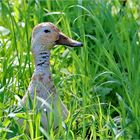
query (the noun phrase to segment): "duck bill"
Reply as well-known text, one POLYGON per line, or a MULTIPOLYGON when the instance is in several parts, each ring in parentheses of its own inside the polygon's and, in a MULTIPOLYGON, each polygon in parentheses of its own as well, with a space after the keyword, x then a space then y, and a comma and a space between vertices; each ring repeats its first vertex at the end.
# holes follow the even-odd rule
POLYGON ((57 42, 56 40, 56 45, 64 45, 72 47, 81 47, 84 45, 82 43, 74 40, 68 37, 62 33, 59 33, 59 36, 57 42))

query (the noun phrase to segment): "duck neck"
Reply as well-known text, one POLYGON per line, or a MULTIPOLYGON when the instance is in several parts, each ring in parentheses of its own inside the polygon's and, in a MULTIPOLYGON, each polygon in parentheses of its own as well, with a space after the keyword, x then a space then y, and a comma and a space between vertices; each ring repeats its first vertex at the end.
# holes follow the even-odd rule
MULTIPOLYGON (((49 50, 45 51, 47 50, 43 51, 45 50, 41 51, 37 52, 39 53, 34 54, 35 60, 35 72, 34 74, 42 84, 43 86, 42 85, 41 90, 39 89, 42 94, 42 96, 45 98, 47 97, 48 99, 48 94, 43 94, 44 93, 56 93, 56 91, 52 78, 50 70, 50 52, 49 50), (45 87, 45 91, 44 89, 45 87), (47 92, 46 91, 47 88, 47 92)), ((39 96, 41 96, 40 94, 39 96)))
POLYGON ((38 69, 47 70, 49 73, 50 69, 50 51, 48 50, 46 51, 41 51, 35 54, 35 69, 38 70, 38 69))

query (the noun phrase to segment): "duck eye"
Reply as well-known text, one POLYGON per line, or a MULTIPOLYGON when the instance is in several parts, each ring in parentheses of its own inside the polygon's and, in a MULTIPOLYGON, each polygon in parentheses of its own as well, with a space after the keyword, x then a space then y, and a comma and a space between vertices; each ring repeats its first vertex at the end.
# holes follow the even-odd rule
POLYGON ((51 31, 46 29, 44 31, 45 33, 49 33, 51 31))

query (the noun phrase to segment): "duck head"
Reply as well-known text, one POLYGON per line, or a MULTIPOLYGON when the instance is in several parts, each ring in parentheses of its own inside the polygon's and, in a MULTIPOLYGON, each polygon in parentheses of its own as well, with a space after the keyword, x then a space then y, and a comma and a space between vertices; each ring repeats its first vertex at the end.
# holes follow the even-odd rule
POLYGON ((80 47, 84 45, 80 42, 74 40, 70 38, 65 35, 53 24, 49 22, 43 22, 45 23, 38 24, 38 25, 34 27, 32 35, 32 52, 35 53, 42 51, 49 50, 54 46, 57 45, 64 45, 72 47, 80 47))

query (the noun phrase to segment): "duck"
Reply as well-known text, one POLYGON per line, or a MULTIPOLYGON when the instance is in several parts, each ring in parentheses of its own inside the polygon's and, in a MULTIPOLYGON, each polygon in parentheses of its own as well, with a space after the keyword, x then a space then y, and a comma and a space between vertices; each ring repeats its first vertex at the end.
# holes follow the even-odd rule
POLYGON ((48 129, 49 122, 52 117, 50 116, 53 116, 53 127, 56 128, 60 123, 60 121, 65 121, 68 117, 70 113, 69 112, 66 106, 60 98, 58 93, 57 92, 53 81, 52 76, 50 69, 50 61, 51 49, 52 49, 57 45, 63 45, 71 47, 82 47, 83 45, 82 43, 75 40, 67 36, 58 29, 53 23, 49 22, 44 22, 37 25, 33 28, 31 40, 31 52, 32 52, 35 64, 35 69, 34 71, 30 82, 27 91, 21 100, 21 104, 24 105, 31 99, 31 101, 37 100, 36 101, 36 107, 37 109, 41 109, 41 121, 40 119, 42 126, 46 129, 48 129))

